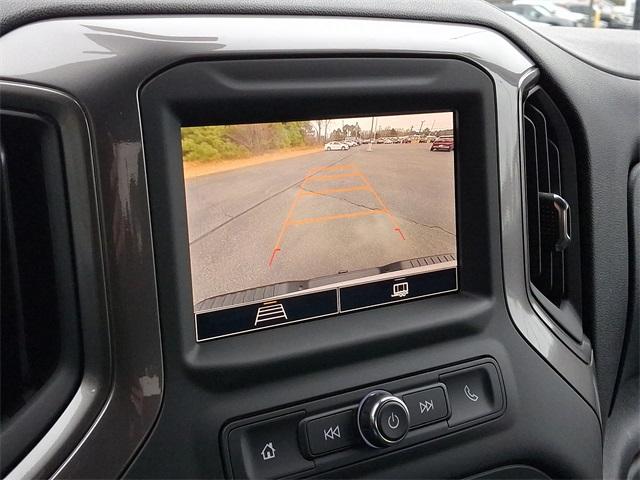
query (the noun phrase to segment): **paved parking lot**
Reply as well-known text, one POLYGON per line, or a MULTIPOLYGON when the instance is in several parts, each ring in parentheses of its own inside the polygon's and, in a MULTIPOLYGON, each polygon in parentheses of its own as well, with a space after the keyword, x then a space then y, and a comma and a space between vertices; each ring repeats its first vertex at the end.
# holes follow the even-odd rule
POLYGON ((194 303, 218 295, 280 282, 309 279, 332 274, 381 266, 401 260, 434 255, 455 253, 456 243, 453 152, 430 152, 427 144, 394 144, 374 146, 369 152, 366 144, 346 151, 321 152, 191 179, 186 182, 194 303))

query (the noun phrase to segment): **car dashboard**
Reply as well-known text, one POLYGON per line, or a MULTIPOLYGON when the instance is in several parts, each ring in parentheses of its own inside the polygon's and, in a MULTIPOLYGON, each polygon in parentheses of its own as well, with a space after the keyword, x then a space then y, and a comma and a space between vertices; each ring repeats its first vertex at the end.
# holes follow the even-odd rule
POLYGON ((3 291, 3 317, 18 319, 7 345, 24 345, 26 356, 2 357, 17 378, 39 391, 4 417, 2 475, 8 478, 308 478, 591 478, 618 475, 637 460, 633 432, 627 445, 616 448, 622 425, 635 423, 637 408, 618 414, 617 404, 637 401, 638 262, 639 72, 602 64, 602 56, 583 57, 479 2, 379 5, 205 2, 201 4, 94 4, 79 12, 70 4, 7 15, 1 39, 3 230, 9 240, 3 282, 11 287, 12 311, 3 291), (282 157, 228 167, 188 165, 189 139, 216 128, 238 135, 306 121, 301 134, 324 140, 282 157), (333 138, 320 127, 322 119, 332 119, 333 138), (439 139, 422 133, 439 124, 439 139))

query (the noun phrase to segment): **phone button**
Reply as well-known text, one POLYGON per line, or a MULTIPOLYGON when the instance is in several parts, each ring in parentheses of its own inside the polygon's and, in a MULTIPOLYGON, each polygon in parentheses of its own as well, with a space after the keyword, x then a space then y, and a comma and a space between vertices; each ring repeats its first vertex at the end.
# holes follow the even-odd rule
POLYGON ((494 413, 502 409, 503 403, 503 398, 497 368, 491 363, 485 363, 476 366, 441 375, 440 380, 446 385, 451 409, 451 416, 448 421, 450 428, 494 413))

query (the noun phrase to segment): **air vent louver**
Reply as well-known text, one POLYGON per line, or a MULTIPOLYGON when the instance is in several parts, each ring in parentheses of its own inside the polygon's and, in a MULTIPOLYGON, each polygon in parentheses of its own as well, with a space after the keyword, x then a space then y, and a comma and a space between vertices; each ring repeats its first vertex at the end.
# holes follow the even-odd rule
POLYGON ((550 138, 545 116, 540 110, 528 103, 525 107, 525 133, 529 238, 530 274, 532 283, 557 306, 565 292, 564 265, 564 248, 567 242, 559 243, 559 239, 570 233, 559 231, 560 213, 555 204, 562 198, 560 160, 558 147, 550 138))
POLYGON ((543 306, 564 329, 579 342, 582 337, 582 328, 578 313, 580 309, 580 262, 576 228, 572 226, 576 221, 577 189, 574 151, 569 130, 557 107, 541 89, 537 88, 527 97, 524 106, 524 151, 526 186, 526 208, 528 232, 529 277, 533 292, 543 306))

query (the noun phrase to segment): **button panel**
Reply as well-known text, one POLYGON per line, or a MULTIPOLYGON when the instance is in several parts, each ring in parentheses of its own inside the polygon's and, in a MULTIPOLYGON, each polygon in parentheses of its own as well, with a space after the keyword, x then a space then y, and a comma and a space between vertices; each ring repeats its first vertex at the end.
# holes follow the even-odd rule
POLYGON ((355 409, 342 412, 317 418, 304 422, 303 430, 306 436, 310 456, 322 455, 330 452, 346 448, 355 444, 359 439, 355 421, 355 409))
POLYGON ((222 432, 228 477, 243 478, 277 478, 315 475, 352 463, 376 457, 381 451, 390 452, 433 439, 499 417, 505 409, 504 389, 498 365, 492 358, 486 358, 425 373, 313 401, 276 412, 234 422, 226 426, 222 432), (383 437, 391 440, 378 446, 362 437, 366 433, 358 427, 358 410, 366 399, 377 393, 383 393, 396 401, 387 403, 381 400, 378 411, 371 417, 376 419, 374 428, 383 437))

